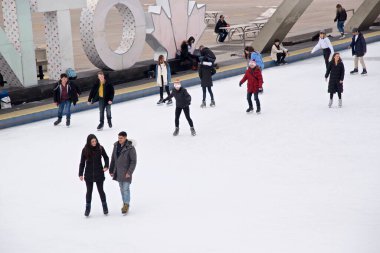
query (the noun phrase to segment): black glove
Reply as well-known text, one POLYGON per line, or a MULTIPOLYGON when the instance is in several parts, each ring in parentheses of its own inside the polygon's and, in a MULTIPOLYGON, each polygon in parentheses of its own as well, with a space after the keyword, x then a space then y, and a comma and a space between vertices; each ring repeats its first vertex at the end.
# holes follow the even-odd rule
POLYGON ((242 83, 239 83, 239 87, 243 86, 242 85, 242 83))

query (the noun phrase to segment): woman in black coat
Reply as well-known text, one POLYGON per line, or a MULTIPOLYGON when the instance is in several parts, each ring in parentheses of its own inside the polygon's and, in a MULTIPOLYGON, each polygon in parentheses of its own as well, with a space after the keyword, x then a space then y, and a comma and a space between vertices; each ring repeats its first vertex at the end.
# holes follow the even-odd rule
POLYGON ((96 136, 91 133, 87 138, 86 144, 82 151, 80 164, 79 169, 79 177, 81 181, 85 180, 87 189, 86 198, 86 205, 85 216, 89 216, 91 208, 92 193, 93 187, 93 183, 95 182, 102 202, 103 210, 104 214, 108 214, 108 209, 106 200, 106 196, 103 189, 104 180, 105 180, 104 172, 108 170, 109 166, 109 159, 104 148, 100 145, 96 136), (102 156, 106 165, 103 168, 102 160, 102 156))
POLYGON ((325 75, 326 81, 327 83, 327 79, 330 75, 330 78, 328 87, 328 91, 330 94, 330 98, 329 105, 330 109, 333 103, 333 97, 335 93, 338 93, 339 103, 339 107, 342 107, 342 102, 343 84, 345 72, 344 64, 343 63, 339 53, 334 53, 333 57, 332 59, 328 65, 327 70, 325 75))
POLYGON ((209 48, 202 46, 200 46, 201 58, 200 56, 201 61, 199 71, 199 76, 201 80, 201 85, 203 93, 203 97, 201 107, 202 108, 206 107, 206 89, 208 90, 211 100, 210 106, 213 107, 215 106, 215 102, 214 97, 212 90, 213 83, 212 76, 216 72, 214 67, 214 63, 216 59, 215 55, 209 48))
POLYGON ((181 84, 179 80, 174 81, 174 88, 169 96, 163 100, 164 103, 168 100, 173 98, 173 96, 176 100, 175 121, 175 130, 173 134, 176 137, 179 133, 179 119, 183 109, 185 116, 190 126, 191 133, 194 137, 196 135, 195 128, 194 130, 193 122, 190 116, 190 109, 189 107, 191 103, 191 97, 190 95, 185 88, 181 87, 181 84))

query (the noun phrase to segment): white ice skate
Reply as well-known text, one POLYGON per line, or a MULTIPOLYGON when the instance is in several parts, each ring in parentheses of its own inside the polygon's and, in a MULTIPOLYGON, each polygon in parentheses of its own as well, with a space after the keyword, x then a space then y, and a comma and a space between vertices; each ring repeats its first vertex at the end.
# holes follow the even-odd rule
POLYGON ((333 100, 331 98, 329 101, 328 107, 331 108, 333 103, 333 100))

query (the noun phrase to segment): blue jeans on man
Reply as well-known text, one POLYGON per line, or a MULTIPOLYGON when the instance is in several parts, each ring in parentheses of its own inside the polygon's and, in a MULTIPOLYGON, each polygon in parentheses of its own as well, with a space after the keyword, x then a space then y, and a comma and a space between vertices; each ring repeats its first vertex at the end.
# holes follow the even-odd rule
POLYGON ((124 204, 128 204, 129 206, 130 200, 130 183, 128 182, 119 182, 120 189, 122 197, 123 202, 124 204))
POLYGON ((100 122, 103 123, 104 123, 104 112, 106 109, 107 119, 110 121, 112 117, 111 116, 111 105, 107 103, 109 102, 107 101, 106 101, 102 98, 100 98, 99 101, 100 118, 100 122))
POLYGON ((344 34, 344 25, 345 21, 337 21, 337 27, 339 31, 343 36, 344 34))
POLYGON ((59 104, 58 113, 58 118, 61 119, 63 115, 65 107, 66 109, 66 118, 69 119, 71 118, 71 102, 72 104, 71 100, 65 100, 67 101, 63 101, 59 104))
POLYGON ((220 31, 219 34, 219 42, 224 42, 226 38, 228 35, 228 31, 224 30, 225 31, 220 31))

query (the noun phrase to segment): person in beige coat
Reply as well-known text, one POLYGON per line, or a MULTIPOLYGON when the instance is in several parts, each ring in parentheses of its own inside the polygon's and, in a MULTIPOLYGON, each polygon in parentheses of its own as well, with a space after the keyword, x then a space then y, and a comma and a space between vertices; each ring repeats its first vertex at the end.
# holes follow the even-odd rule
POLYGON ((285 58, 288 56, 288 49, 287 49, 281 44, 279 39, 275 39, 274 43, 271 50, 271 57, 274 62, 275 60, 276 65, 286 64, 285 58))

